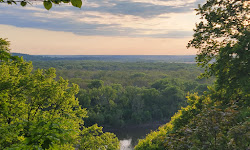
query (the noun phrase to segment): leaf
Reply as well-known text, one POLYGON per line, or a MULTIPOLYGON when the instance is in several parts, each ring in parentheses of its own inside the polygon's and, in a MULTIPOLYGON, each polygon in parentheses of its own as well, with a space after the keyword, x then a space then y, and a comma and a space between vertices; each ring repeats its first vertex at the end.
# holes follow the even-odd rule
POLYGON ((63 3, 69 3, 71 1, 69 0, 62 0, 63 3))
POLYGON ((11 1, 7 1, 8 4, 11 5, 12 5, 12 2, 11 1))
POLYGON ((45 8, 48 10, 50 10, 52 6, 52 3, 49 1, 44 1, 43 3, 45 8))
POLYGON ((60 4, 61 0, 53 0, 51 1, 55 4, 60 4))
POLYGON ((27 2, 23 1, 19 4, 22 4, 20 5, 24 7, 25 5, 26 7, 27 2))
POLYGON ((82 4, 82 0, 71 0, 71 2, 73 6, 81 8, 82 4))

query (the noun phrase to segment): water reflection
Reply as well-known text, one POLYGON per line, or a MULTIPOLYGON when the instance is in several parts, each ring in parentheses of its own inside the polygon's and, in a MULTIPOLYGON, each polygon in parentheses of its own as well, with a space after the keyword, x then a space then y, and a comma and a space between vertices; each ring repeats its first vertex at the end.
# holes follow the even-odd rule
POLYGON ((132 139, 123 139, 125 140, 120 140, 120 150, 132 150, 133 149, 132 142, 131 144, 132 139))
POLYGON ((120 141, 120 150, 133 150, 134 146, 138 144, 138 140, 141 139, 145 138, 148 133, 153 130, 155 130, 162 124, 151 124, 147 126, 133 127, 126 128, 112 129, 108 130, 104 128, 105 131, 112 132, 117 136, 120 141))

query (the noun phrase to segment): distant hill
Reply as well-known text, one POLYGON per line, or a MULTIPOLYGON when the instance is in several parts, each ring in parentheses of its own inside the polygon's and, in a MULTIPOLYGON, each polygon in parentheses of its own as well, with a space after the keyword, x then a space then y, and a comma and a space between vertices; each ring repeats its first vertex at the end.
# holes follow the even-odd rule
POLYGON ((30 61, 41 61, 60 60, 86 60, 105 61, 124 62, 160 62, 179 63, 195 63, 195 55, 32 55, 17 53, 12 53, 13 55, 18 56, 22 56, 25 60, 30 61))

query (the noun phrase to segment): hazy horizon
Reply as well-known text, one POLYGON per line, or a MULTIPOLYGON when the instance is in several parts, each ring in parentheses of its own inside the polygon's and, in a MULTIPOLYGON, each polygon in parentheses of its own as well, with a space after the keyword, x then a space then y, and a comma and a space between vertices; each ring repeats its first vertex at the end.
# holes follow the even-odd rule
POLYGON ((44 55, 34 54, 20 53, 10 51, 12 52, 10 53, 22 54, 26 55, 39 56, 195 56, 197 55, 153 55, 155 54, 149 55, 145 54, 145 55, 144 54, 140 55, 114 55, 112 54, 108 55, 110 54, 104 55, 99 55, 101 54, 93 55, 89 54, 91 55, 77 54, 62 55, 58 54, 42 54, 44 55))

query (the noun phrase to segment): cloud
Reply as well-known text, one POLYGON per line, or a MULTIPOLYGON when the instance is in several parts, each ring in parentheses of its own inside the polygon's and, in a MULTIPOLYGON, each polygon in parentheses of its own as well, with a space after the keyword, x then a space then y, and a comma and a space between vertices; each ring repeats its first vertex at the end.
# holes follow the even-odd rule
POLYGON ((155 5, 169 6, 182 7, 188 5, 186 4, 191 4, 197 1, 198 0, 129 0, 133 2, 149 3, 155 5))
POLYGON ((191 10, 190 7, 176 7, 161 5, 156 5, 151 3, 143 2, 123 1, 115 0, 111 1, 111 0, 109 2, 114 5, 106 7, 101 7, 93 9, 92 9, 93 11, 106 12, 114 14, 129 15, 137 16, 145 18, 151 18, 156 16, 159 15, 172 12, 180 13, 181 12, 187 12, 191 10))
POLYGON ((166 38, 170 37, 179 38, 190 36, 195 23, 198 19, 193 11, 196 4, 205 0, 125 0, 107 0, 103 1, 97 0, 89 0, 83 2, 82 9, 78 9, 68 4, 63 4, 59 6, 54 5, 50 11, 44 10, 42 3, 35 3, 31 6, 23 8, 20 6, 11 6, 0 4, 0 16, 1 20, 0 24, 11 25, 18 27, 25 27, 55 31, 65 31, 80 35, 89 35, 112 36, 139 37, 151 37, 166 38))

